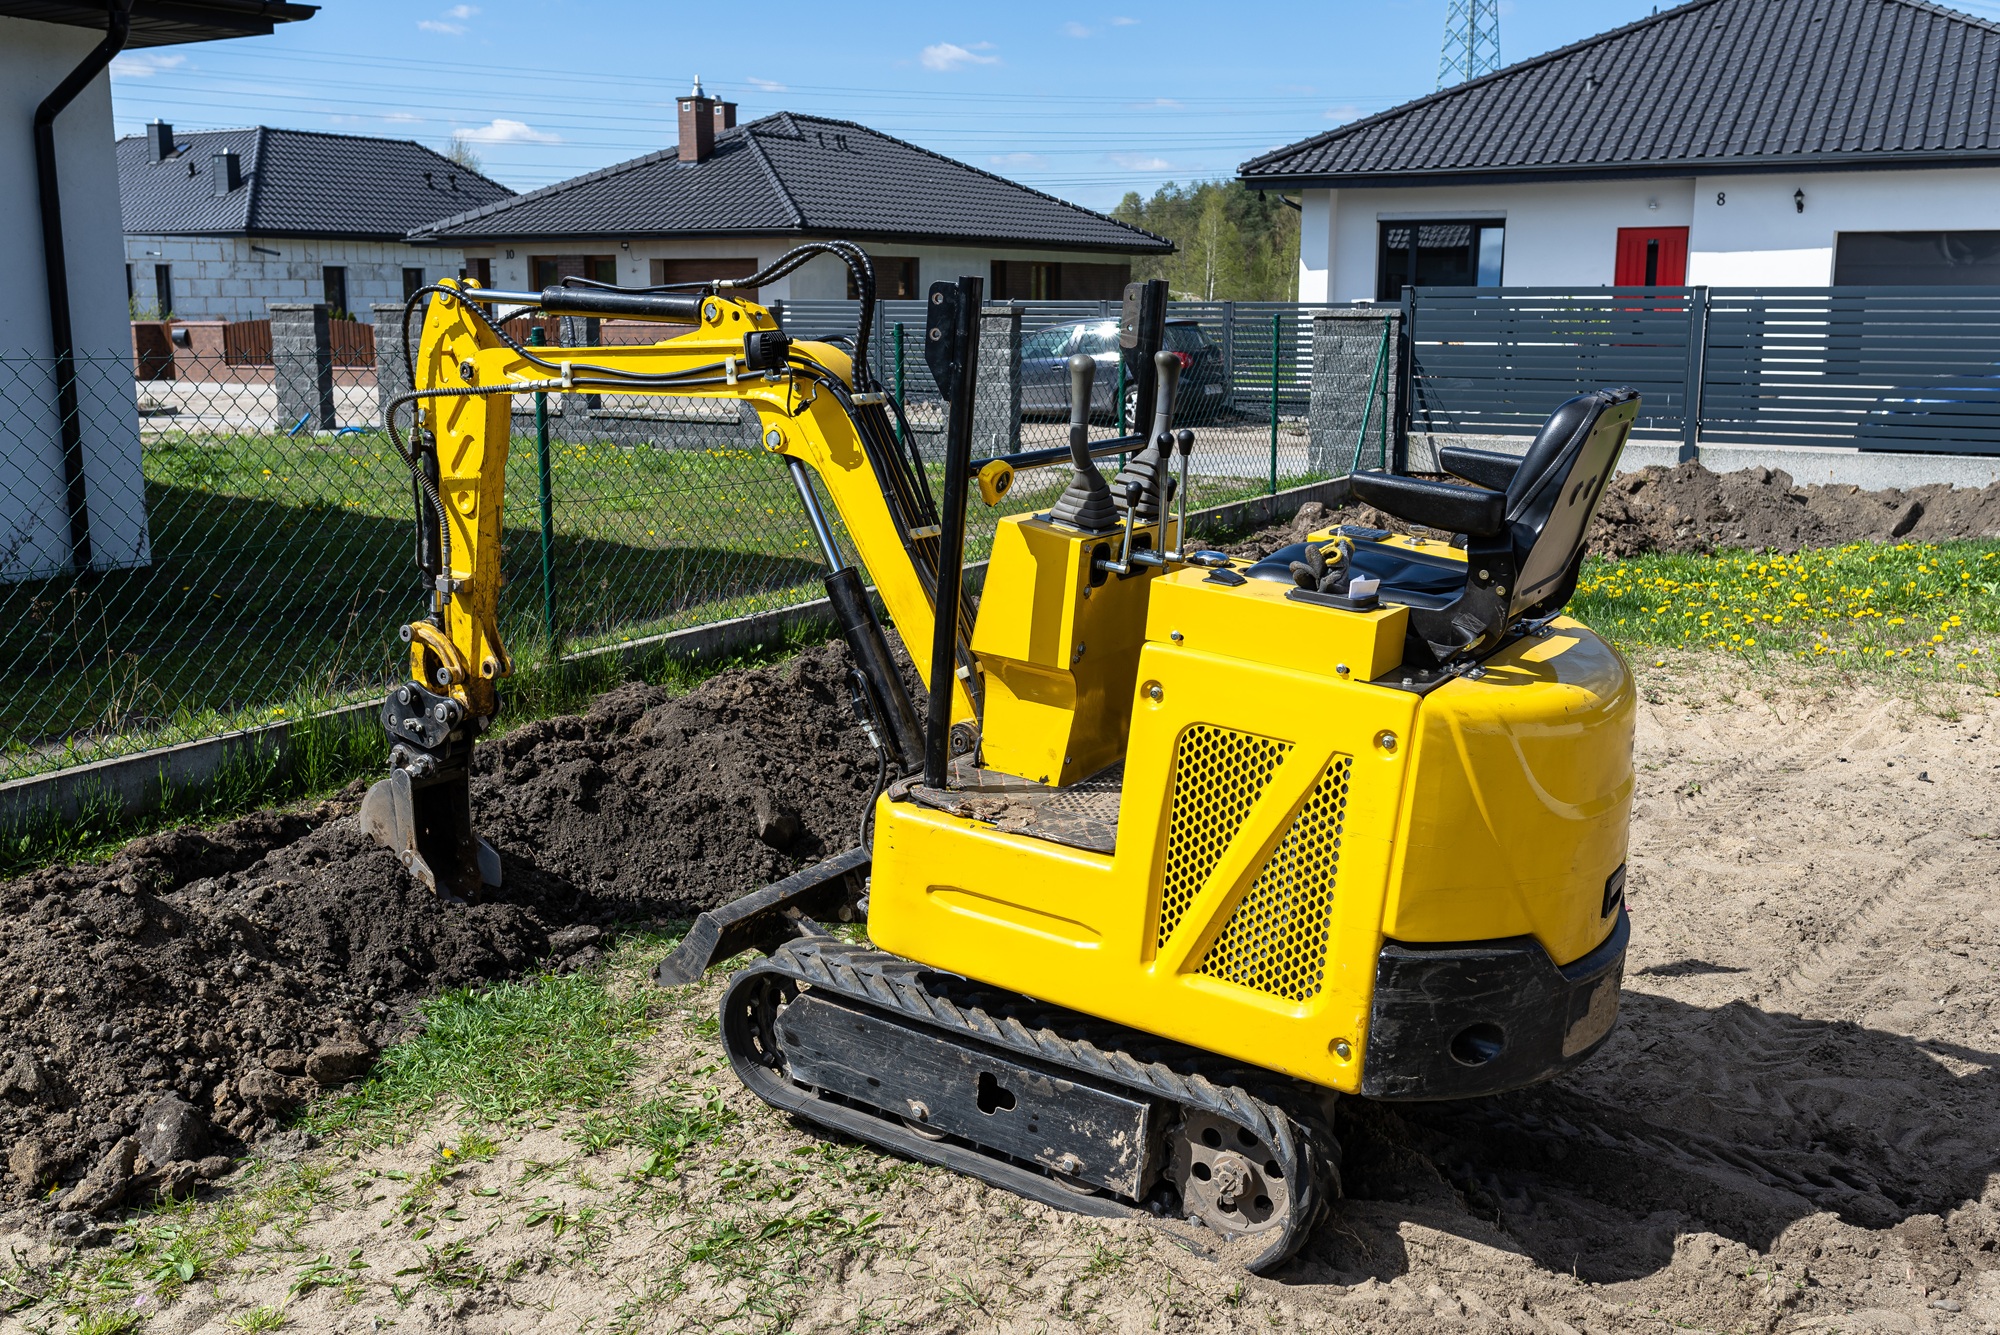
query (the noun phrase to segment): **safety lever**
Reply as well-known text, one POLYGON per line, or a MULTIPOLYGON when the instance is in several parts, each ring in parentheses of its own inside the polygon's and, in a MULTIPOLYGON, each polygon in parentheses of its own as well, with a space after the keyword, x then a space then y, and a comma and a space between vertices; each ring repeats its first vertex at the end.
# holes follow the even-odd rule
POLYGON ((1189 465, 1194 433, 1191 429, 1181 428, 1174 436, 1178 449, 1179 465, 1177 491, 1177 514, 1174 548, 1166 553, 1167 559, 1175 561, 1185 561, 1187 548, 1187 521, 1189 465))
POLYGON ((1142 481, 1133 479, 1124 484, 1124 500, 1123 537, 1120 557, 1116 562, 1099 558, 1096 562, 1096 568, 1121 576, 1129 575, 1133 571, 1135 555, 1133 548, 1135 527, 1139 505, 1145 489, 1142 481))

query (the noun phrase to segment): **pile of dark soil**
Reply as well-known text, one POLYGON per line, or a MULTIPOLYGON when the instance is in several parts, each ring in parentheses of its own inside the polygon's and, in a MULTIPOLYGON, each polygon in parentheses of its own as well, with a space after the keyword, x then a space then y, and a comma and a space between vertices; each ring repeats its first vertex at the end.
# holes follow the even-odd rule
POLYGON ((515 973, 538 960, 587 963, 606 924, 689 917, 850 845, 875 773, 873 755, 845 705, 846 648, 831 643, 771 668, 724 673, 681 697, 638 683, 606 693, 587 714, 531 724, 477 748, 474 822, 503 855, 505 886, 485 904, 442 906, 360 831, 353 816, 360 787, 309 812, 256 814, 209 831, 185 829, 133 841, 111 863, 50 869, 0 885, 0 1146, 7 1154, 1 1201, 51 1201, 74 1219, 150 1191, 185 1188, 205 1160, 269 1132, 312 1091, 359 1075, 419 995, 515 973), (173 1135, 141 1134, 165 1118, 173 1135), (50 1198, 51 1186, 85 1180, 50 1198))
MULTIPOLYGON (((1620 558, 1652 552, 1695 554, 1726 548, 1767 549, 1785 552, 1863 541, 1937 541, 2000 536, 2000 483, 1981 489, 1954 489, 1944 484, 1874 491, 1843 485, 1797 486, 1787 473, 1762 467, 1726 473, 1713 473, 1696 462, 1671 468, 1651 467, 1616 477, 1600 503, 1589 544, 1591 552, 1620 558)), ((1293 521, 1265 529, 1226 549, 1236 555, 1260 556, 1303 537, 1313 528, 1335 523, 1363 524, 1399 532, 1429 532, 1361 504, 1329 510, 1310 502, 1293 521)))

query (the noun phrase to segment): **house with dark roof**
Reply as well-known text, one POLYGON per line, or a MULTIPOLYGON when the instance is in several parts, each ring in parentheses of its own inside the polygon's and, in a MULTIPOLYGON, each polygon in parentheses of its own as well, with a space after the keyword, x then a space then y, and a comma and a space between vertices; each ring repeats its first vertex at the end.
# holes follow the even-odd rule
POLYGON ((170 125, 157 121, 117 144, 128 292, 135 310, 156 318, 243 320, 264 318, 269 301, 318 302, 367 322, 372 303, 401 301, 424 282, 457 275, 463 263, 455 247, 411 246, 405 234, 440 218, 513 197, 511 190, 414 141, 261 127, 176 134, 170 125))
POLYGON ((0 0, 0 197, 11 201, 11 233, 0 249, 0 354, 12 363, 0 378, 0 582, 50 577, 69 570, 144 565, 150 556, 127 298, 120 279, 119 203, 109 66, 121 52, 257 36, 312 17, 317 7, 274 0, 136 0, 119 7, 96 0, 0 0))
POLYGON ((1697 0, 1252 159, 1239 169, 1249 187, 1300 193, 1302 300, 1394 300, 1405 285, 1805 285, 2000 284, 2000 24, 1917 0, 1697 0))
MULTIPOLYGON (((849 121, 781 112, 738 126, 734 104, 703 96, 698 84, 679 100, 678 145, 441 220, 412 233, 412 240, 463 250, 470 275, 498 288, 540 288, 571 274, 630 286, 748 276, 805 239, 848 238, 862 243, 872 257, 882 298, 915 297, 933 280, 974 274, 986 279, 991 297, 1092 299, 1118 296, 1129 279, 1132 257, 1172 250, 1161 237, 849 121)), ((846 268, 831 257, 821 257, 761 291, 760 300, 851 297, 846 268)))

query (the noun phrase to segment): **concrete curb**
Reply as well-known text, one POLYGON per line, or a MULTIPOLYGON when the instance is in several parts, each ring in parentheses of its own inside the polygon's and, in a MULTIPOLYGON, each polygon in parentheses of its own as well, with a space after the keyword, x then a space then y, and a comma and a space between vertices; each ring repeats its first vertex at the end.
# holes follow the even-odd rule
MULTIPOLYGON (((0 829, 46 815, 73 821, 88 804, 113 803, 127 815, 156 810, 168 793, 201 787, 228 765, 263 755, 281 767, 290 762, 288 744, 299 723, 286 721, 0 783, 0 829)), ((606 646, 569 656, 577 659, 616 654, 628 659, 657 650, 692 663, 726 657, 802 627, 835 627, 829 601, 822 599, 606 646)), ((1189 513, 1190 524, 1199 519, 1231 527, 1260 527, 1310 501, 1336 505, 1352 494, 1344 477, 1189 513)), ((310 721, 313 727, 335 729, 372 726, 380 704, 372 701, 321 712, 310 721)), ((968 567, 968 583, 975 591, 983 580, 984 561, 968 567)))
MULTIPOLYGON (((1903 489, 1941 483, 1957 488, 1982 488, 2000 481, 2000 456, 1896 452, 1825 446, 1740 445, 1704 442, 1699 445, 1694 459, 1714 473, 1741 471, 1760 466, 1787 473, 1797 485, 1839 484, 1857 486, 1864 490, 1903 489)), ((1517 454, 1526 452, 1531 436, 1413 433, 1410 438, 1411 471, 1435 472, 1438 447, 1454 445, 1517 454)), ((1624 474, 1655 465, 1671 468, 1682 460, 1680 443, 1636 438, 1627 442, 1618 470, 1624 474)))

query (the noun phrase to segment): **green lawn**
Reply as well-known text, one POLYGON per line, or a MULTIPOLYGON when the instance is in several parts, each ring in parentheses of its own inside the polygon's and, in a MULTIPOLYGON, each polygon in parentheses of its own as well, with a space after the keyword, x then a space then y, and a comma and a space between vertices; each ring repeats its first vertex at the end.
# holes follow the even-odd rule
POLYGON ((1631 651, 1705 649, 1734 654, 1777 655, 1849 666, 1917 672, 1993 685, 2000 673, 1995 651, 2000 623, 2000 541, 1980 540, 1941 543, 1853 544, 1791 555, 1724 551, 1711 556, 1656 555, 1587 561, 1571 612, 1631 651))

